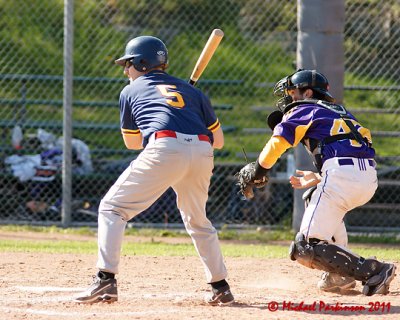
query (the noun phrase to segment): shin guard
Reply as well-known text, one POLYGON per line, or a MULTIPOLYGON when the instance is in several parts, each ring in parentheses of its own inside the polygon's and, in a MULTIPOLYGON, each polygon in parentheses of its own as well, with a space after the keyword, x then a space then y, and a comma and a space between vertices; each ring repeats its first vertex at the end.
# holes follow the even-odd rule
POLYGON ((369 279, 380 272, 384 264, 374 259, 368 259, 358 256, 347 250, 338 246, 317 240, 310 243, 306 241, 305 237, 302 233, 298 233, 290 248, 290 257, 292 260, 296 260, 301 264, 307 267, 324 271, 337 273, 343 276, 352 277, 360 281, 365 281, 369 279))

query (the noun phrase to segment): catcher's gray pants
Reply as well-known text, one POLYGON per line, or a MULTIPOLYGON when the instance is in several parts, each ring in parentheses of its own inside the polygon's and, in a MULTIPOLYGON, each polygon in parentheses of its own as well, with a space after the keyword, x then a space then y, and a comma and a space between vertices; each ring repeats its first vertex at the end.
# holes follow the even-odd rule
POLYGON ((227 274, 222 255, 216 230, 206 216, 206 206, 210 181, 214 164, 213 149, 209 142, 199 140, 196 135, 185 135, 177 133, 177 138, 166 137, 155 140, 154 135, 150 138, 147 146, 120 176, 101 201, 99 209, 98 226, 98 258, 97 267, 101 270, 114 273, 118 273, 122 240, 127 221, 131 219, 152 205, 169 187, 173 188, 177 196, 177 204, 185 227, 192 240, 205 268, 207 282, 215 282, 226 278, 227 274))

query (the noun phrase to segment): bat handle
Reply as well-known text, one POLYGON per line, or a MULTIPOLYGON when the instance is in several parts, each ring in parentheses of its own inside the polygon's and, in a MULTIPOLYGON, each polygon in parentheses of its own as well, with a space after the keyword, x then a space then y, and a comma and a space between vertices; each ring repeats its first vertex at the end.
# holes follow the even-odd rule
POLYGON ((189 80, 189 84, 194 86, 196 83, 197 82, 191 79, 189 80))

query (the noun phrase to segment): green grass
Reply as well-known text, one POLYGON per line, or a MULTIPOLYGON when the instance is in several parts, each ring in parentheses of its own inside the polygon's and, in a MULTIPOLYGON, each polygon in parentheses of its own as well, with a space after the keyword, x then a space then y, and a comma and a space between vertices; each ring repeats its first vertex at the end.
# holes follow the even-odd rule
MULTIPOLYGON (((89 241, 67 241, 61 240, 57 241, 51 240, 42 240, 38 241, 26 240, 4 240, 0 242, 0 252, 24 252, 33 253, 38 252, 58 254, 97 254, 97 245, 95 240, 89 241)), ((122 251, 122 255, 141 256, 196 256, 197 254, 192 244, 170 244, 152 241, 150 237, 148 242, 143 242, 133 243, 125 240, 122 251)), ((229 257, 275 258, 288 258, 288 245, 276 244, 230 244, 222 243, 221 246, 224 256, 229 257)), ((352 245, 352 250, 365 257, 376 256, 380 259, 394 261, 400 261, 400 251, 396 248, 375 247, 371 248, 366 245, 352 245)))
MULTIPOLYGON (((248 242, 249 241, 253 242, 266 243, 274 241, 290 241, 295 237, 295 232, 288 227, 275 230, 250 228, 248 229, 231 229, 225 224, 218 232, 220 240, 232 240, 248 242)), ((97 232, 97 229, 88 227, 70 228, 62 228, 54 226, 7 225, 0 225, 0 231, 11 232, 34 232, 46 234, 64 234, 94 236, 97 232)), ((128 228, 124 231, 126 236, 134 236, 147 237, 150 239, 154 237, 174 238, 190 238, 184 229, 164 229, 142 228, 128 228)), ((349 243, 368 244, 400 244, 400 238, 395 234, 385 233, 387 234, 366 233, 368 234, 359 233, 355 234, 351 233, 349 236, 349 243)))
MULTIPOLYGON (((46 241, 18 240, 4 240, 0 242, 0 252, 39 252, 59 254, 63 253, 86 254, 97 254, 97 244, 95 240, 91 241, 66 241, 62 240, 58 241, 50 240, 46 241)), ((127 255, 152 256, 196 256, 197 254, 192 243, 184 244, 169 244, 152 241, 150 237, 148 242, 133 243, 128 241, 124 241, 122 254, 127 255)), ((236 257, 254 257, 281 258, 285 257, 287 250, 287 246, 277 245, 245 245, 223 244, 222 249, 225 256, 236 257)))
POLYGON ((227 228, 223 227, 219 233, 219 238, 222 240, 227 240, 250 241, 256 241, 262 243, 267 243, 273 241, 291 241, 295 235, 293 231, 287 229, 273 230, 231 230, 227 228))
POLYGON ((96 230, 88 227, 72 228, 61 228, 54 226, 42 226, 20 225, 0 225, 0 231, 17 232, 34 232, 48 234, 64 234, 85 235, 90 236, 95 234, 96 230))
MULTIPOLYGON (((221 245, 224 256, 229 257, 281 258, 287 258, 289 242, 293 238, 293 234, 290 230, 258 231, 254 230, 240 231, 234 231, 223 228, 219 233, 220 240, 224 240, 221 245), (275 241, 285 241, 284 245, 275 241)), ((65 253, 82 254, 97 254, 97 245, 94 230, 86 228, 68 229, 53 227, 11 226, 0 226, 0 231, 8 232, 36 232, 44 234, 69 234, 93 236, 93 239, 85 240, 56 240, 52 239, 46 240, 0 240, 0 252, 39 252, 59 254, 65 253)), ((171 244, 153 240, 157 237, 189 237, 180 230, 175 231, 154 229, 127 229, 126 236, 133 235, 145 237, 145 241, 135 242, 126 237, 121 254, 128 255, 151 256, 197 256, 196 252, 192 243, 181 243, 171 244)), ((398 244, 400 240, 393 236, 378 236, 363 235, 359 236, 350 236, 350 248, 364 257, 376 256, 380 259, 394 261, 400 261, 400 252, 396 246, 389 246, 385 244, 398 244)))

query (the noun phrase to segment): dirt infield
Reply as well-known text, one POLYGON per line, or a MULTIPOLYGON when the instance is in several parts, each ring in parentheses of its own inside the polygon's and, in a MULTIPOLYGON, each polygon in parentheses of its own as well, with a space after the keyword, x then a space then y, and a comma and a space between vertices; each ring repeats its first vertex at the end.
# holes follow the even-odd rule
POLYGON ((122 256, 121 273, 118 278, 119 284, 119 302, 112 304, 79 305, 71 301, 76 293, 86 288, 90 283, 96 261, 96 255, 25 253, 0 253, 0 319, 104 319, 108 320, 117 319, 219 319, 349 319, 376 319, 400 319, 400 282, 397 276, 392 283, 391 294, 384 296, 365 297, 360 293, 361 285, 357 285, 356 289, 345 295, 333 293, 322 293, 315 288, 320 272, 305 268, 285 259, 226 258, 230 276, 229 280, 237 303, 227 307, 209 307, 203 301, 204 296, 209 292, 204 280, 203 270, 198 257, 166 257, 122 256))

